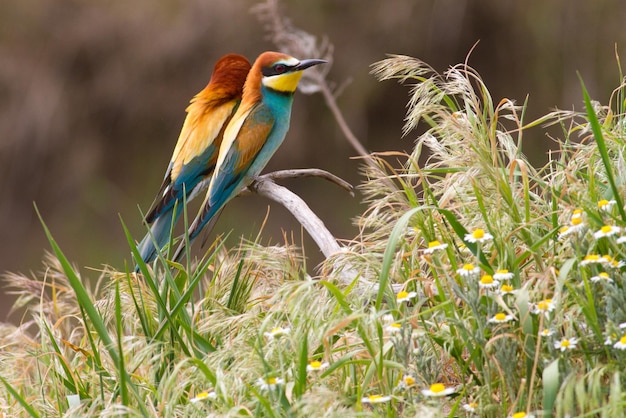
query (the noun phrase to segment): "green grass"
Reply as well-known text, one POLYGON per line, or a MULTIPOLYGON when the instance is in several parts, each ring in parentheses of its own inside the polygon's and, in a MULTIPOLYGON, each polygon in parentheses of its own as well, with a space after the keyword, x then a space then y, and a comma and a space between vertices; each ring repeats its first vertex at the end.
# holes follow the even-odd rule
MULTIPOLYGON (((585 113, 555 111, 535 121, 524 122, 525 107, 508 100, 494 101, 479 75, 462 64, 439 75, 416 58, 393 56, 372 66, 380 80, 397 79, 411 88, 404 135, 417 137, 412 154, 393 156, 399 165, 377 155, 365 168, 361 189, 368 208, 355 221, 361 233, 320 267, 318 278, 308 275, 303 249, 291 244, 269 246, 247 241, 231 249, 215 241, 202 260, 187 260, 183 266, 161 258, 152 265, 140 265, 141 274, 106 269, 82 275, 69 261, 44 225, 53 253, 44 260, 44 273, 31 276, 7 274, 8 285, 19 295, 17 305, 28 308, 21 327, 0 324, 0 411, 9 416, 325 416, 348 417, 377 416, 521 416, 521 412, 544 416, 620 416, 626 408, 623 374, 626 364, 626 301, 624 193, 626 132, 624 86, 617 88, 609 105, 594 104, 582 85, 585 113), (549 123, 563 127, 558 149, 543 168, 532 168, 522 152, 523 136, 531 127, 535 134, 549 123), (70 406, 67 396, 79 394, 81 404, 70 406), (320 370, 309 370, 313 360, 324 364, 320 370), (366 283, 379 283, 374 292, 366 283), (346 282, 345 270, 355 274, 346 282), (408 293, 397 294, 398 285, 408 293)), ((132 252, 136 254, 135 242, 124 226, 132 252)))

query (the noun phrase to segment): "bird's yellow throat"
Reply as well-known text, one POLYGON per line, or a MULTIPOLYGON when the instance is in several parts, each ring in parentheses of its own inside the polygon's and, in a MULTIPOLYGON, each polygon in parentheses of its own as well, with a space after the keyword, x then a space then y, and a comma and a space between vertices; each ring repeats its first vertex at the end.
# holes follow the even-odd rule
POLYGON ((302 71, 295 71, 287 73, 270 77, 263 77, 262 83, 267 87, 277 91, 293 93, 296 89, 299 81, 302 76, 302 71))

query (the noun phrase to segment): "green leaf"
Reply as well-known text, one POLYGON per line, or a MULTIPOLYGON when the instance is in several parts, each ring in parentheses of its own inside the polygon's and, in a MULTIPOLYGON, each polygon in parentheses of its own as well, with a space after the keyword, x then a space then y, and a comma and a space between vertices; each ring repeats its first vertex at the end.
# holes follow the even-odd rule
POLYGON ((35 418, 39 418, 40 416, 35 410, 5 379, 0 375, 0 380, 4 385, 7 391, 12 396, 18 401, 30 416, 35 418))
POLYGON ((592 130, 600 154, 606 171, 607 179, 610 185, 616 205, 620 213, 623 222, 626 222, 626 214, 622 200, 614 178, 612 166, 605 140, 602 131, 602 129, 595 112, 588 93, 580 74, 578 74, 582 89, 585 106, 588 120, 592 130))
POLYGON ((558 358, 549 364, 544 370, 542 375, 543 389, 543 416, 548 418, 552 416, 553 409, 557 396, 560 385, 559 360, 558 358))
POLYGON ((123 405, 128 406, 129 402, 127 379, 128 377, 125 371, 125 365, 123 351, 123 343, 122 339, 123 333, 123 320, 121 306, 122 304, 120 295, 119 282, 116 282, 115 291, 115 314, 117 338, 117 344, 119 352, 119 360, 117 365, 120 377, 119 384, 121 395, 121 401, 123 405))

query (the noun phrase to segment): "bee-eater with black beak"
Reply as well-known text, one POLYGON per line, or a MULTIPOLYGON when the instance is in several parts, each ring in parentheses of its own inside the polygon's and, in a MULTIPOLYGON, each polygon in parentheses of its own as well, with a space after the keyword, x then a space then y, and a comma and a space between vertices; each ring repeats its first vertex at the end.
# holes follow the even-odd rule
POLYGON ((194 97, 186 110, 187 114, 160 190, 145 218, 146 223, 150 225, 150 232, 144 237, 138 247, 142 259, 145 263, 152 261, 169 240, 172 223, 176 223, 182 211, 184 200, 189 201, 208 187, 214 171, 225 128, 234 115, 241 102, 244 84, 251 66, 245 57, 235 54, 228 54, 218 60, 215 65, 211 79, 207 86, 194 97))
MULTIPOLYGON (((203 206, 189 229, 189 241, 193 241, 207 224, 212 225, 223 207, 246 187, 258 176, 283 141, 289 127, 292 104, 295 91, 305 69, 327 61, 316 59, 299 60, 288 55, 276 52, 264 52, 256 59, 246 79, 241 104, 226 128, 215 168, 203 206)), ((184 248, 182 244, 174 258, 178 259, 184 248)))

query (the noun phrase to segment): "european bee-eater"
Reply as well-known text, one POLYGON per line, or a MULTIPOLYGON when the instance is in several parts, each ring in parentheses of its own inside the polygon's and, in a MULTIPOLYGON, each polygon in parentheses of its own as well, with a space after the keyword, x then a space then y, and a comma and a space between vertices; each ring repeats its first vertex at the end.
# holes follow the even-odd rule
POLYGON ((245 57, 235 54, 229 54, 219 59, 215 65, 210 81, 204 89, 194 96, 186 110, 187 114, 160 190, 146 216, 145 221, 150 224, 151 232, 146 235, 138 246, 143 262, 149 262, 156 258, 157 252, 169 241, 172 222, 177 222, 182 210, 184 196, 187 202, 191 200, 208 186, 214 170, 225 128, 234 115, 242 99, 243 87, 251 65, 245 57))
MULTIPOLYGON (((203 206, 189 229, 189 238, 192 242, 209 222, 213 223, 217 215, 228 201, 241 192, 261 171, 283 141, 289 127, 293 97, 304 69, 327 62, 317 59, 299 60, 288 55, 276 52, 264 52, 256 59, 245 82, 241 104, 226 128, 215 168, 203 206)), ((175 258, 179 257, 184 247, 180 246, 175 258)))

